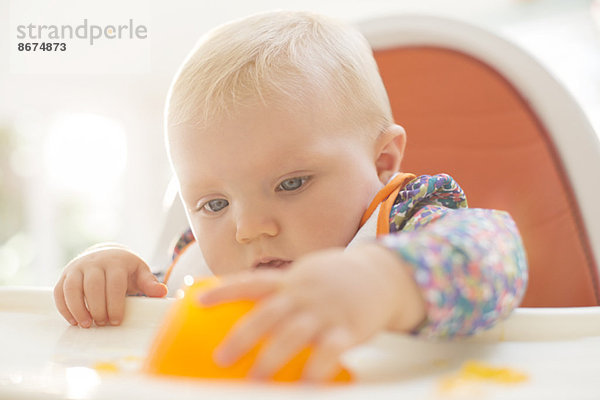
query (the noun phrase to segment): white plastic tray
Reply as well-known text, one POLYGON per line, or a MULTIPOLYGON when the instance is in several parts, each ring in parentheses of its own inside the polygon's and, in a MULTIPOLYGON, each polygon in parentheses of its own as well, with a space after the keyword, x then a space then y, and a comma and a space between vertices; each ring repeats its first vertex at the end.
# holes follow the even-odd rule
POLYGON ((161 319, 173 300, 128 297, 126 315, 122 326, 85 329, 69 326, 56 311, 50 289, 16 288, 0 288, 0 399, 120 399, 141 398, 146 400, 170 398, 183 399, 217 398, 222 399, 271 399, 338 398, 359 399, 372 398, 415 399, 567 399, 600 399, 600 307, 560 309, 518 309, 509 319, 483 334, 471 339, 448 342, 429 342, 401 335, 383 334, 368 343, 345 354, 344 362, 358 377, 358 383, 336 386, 304 386, 297 384, 262 384, 246 382, 214 381, 149 377, 139 372, 139 367, 161 319), (528 379, 523 383, 506 384, 483 381, 454 380, 455 384, 449 388, 443 384, 454 378, 466 360, 474 360, 495 367, 504 367, 527 374, 528 379), (115 373, 103 371, 102 365, 116 366, 120 370, 115 373))

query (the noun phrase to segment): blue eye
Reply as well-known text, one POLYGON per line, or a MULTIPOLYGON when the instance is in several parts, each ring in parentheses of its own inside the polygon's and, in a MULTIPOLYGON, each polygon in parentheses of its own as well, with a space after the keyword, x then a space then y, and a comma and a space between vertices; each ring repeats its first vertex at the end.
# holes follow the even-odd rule
POLYGON ((223 199, 216 199, 206 202, 202 207, 202 209, 207 210, 205 211, 215 213, 225 208, 229 204, 227 200, 223 199))
POLYGON ((280 183, 277 189, 279 190, 288 191, 293 191, 298 189, 304 185, 309 178, 309 177, 305 176, 304 177, 300 177, 290 178, 285 180, 280 183))

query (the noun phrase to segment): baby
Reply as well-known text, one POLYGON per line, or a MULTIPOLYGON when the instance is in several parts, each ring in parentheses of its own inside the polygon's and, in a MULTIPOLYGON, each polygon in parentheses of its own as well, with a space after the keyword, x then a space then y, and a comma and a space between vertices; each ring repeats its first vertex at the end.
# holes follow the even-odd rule
MULTIPOLYGON (((302 374, 307 381, 321 381, 334 374, 340 353, 384 330, 437 338, 471 335, 503 319, 520 303, 527 281, 527 265, 522 242, 513 220, 506 212, 467 208, 465 195, 450 175, 420 176, 399 172, 406 142, 405 130, 393 121, 388 98, 368 43, 355 29, 317 15, 301 12, 267 12, 232 22, 207 33, 188 57, 175 78, 168 96, 165 122, 167 147, 193 234, 212 273, 223 277, 222 284, 197 300, 207 306, 237 299, 258 299, 258 305, 238 322, 214 354, 221 366, 233 363, 263 338, 268 339, 254 365, 251 376, 266 379, 308 343, 315 349, 302 374)), ((141 258, 123 246, 107 244, 90 248, 67 265, 54 290, 57 309, 73 326, 118 325, 123 318, 125 295, 139 293, 154 297, 166 296, 167 290, 141 258)))

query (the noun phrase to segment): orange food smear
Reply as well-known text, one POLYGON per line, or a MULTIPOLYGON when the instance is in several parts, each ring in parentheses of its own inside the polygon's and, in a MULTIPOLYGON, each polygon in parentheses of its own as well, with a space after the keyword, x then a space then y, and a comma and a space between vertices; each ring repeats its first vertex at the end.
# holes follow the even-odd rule
POLYGON ((502 368, 493 367, 477 361, 468 361, 463 364, 461 371, 461 375, 466 379, 483 380, 499 383, 519 383, 528 380, 528 375, 522 372, 512 369, 506 367, 502 368))
POLYGON ((96 362, 93 366, 94 369, 99 372, 115 373, 119 372, 119 368, 115 363, 111 362, 96 362))
POLYGON ((440 388, 443 391, 453 390, 461 386, 468 385, 476 382, 480 382, 502 384, 515 384, 524 382, 528 380, 529 376, 523 372, 505 367, 496 367, 477 361, 465 361, 457 374, 441 381, 440 388))

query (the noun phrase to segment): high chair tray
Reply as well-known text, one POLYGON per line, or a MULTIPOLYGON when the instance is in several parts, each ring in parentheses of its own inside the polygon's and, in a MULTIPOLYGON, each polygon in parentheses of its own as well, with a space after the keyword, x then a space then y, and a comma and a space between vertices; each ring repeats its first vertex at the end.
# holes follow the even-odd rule
POLYGON ((275 384, 233 381, 215 381, 147 376, 139 371, 147 350, 164 314, 174 300, 131 297, 127 299, 125 320, 121 326, 84 329, 70 326, 56 311, 50 288, 0 288, 0 399, 119 399, 142 398, 146 400, 171 398, 178 399, 283 399, 327 398, 340 399, 388 398, 393 399, 600 399, 600 307, 557 309, 517 309, 510 318, 488 331, 473 338, 449 341, 431 341, 394 334, 381 334, 369 342, 346 353, 342 361, 356 376, 356 383, 324 386, 308 386, 300 384, 275 384))

